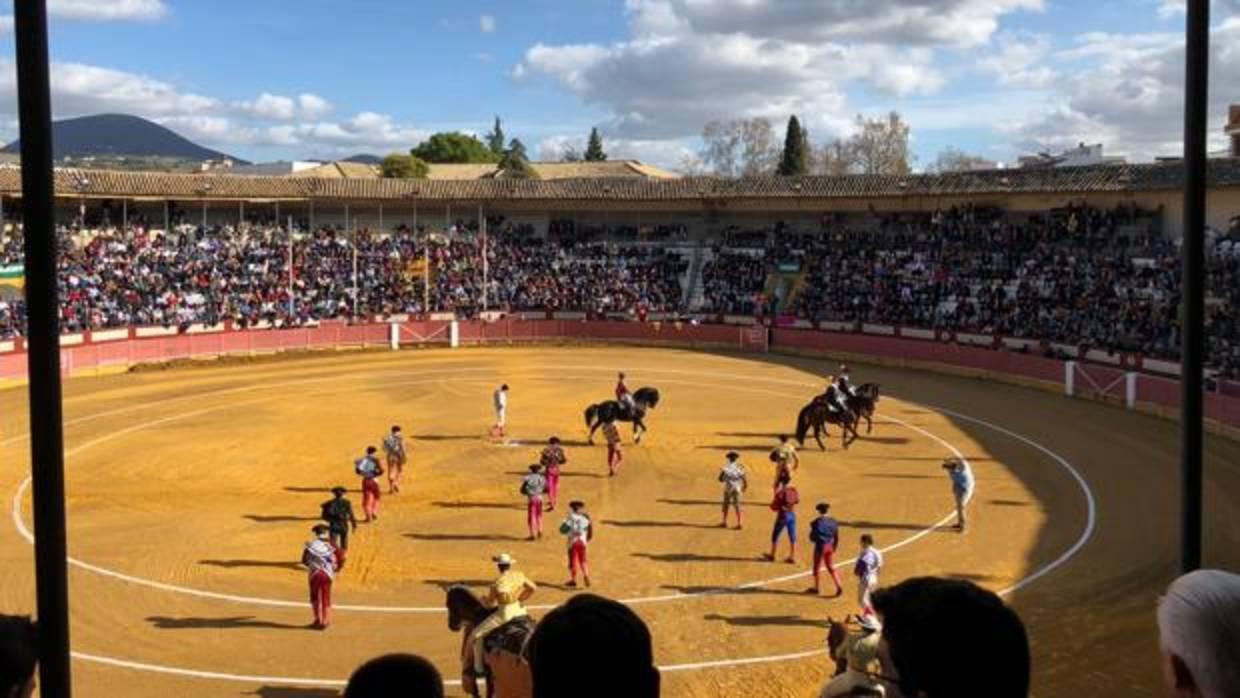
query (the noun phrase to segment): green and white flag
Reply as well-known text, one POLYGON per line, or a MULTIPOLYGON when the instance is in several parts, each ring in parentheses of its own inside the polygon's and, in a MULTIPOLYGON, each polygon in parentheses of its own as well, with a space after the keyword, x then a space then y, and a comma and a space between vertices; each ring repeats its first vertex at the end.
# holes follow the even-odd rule
POLYGON ((19 289, 24 288, 24 265, 20 264, 11 264, 13 265, 0 266, 0 286, 11 286, 19 289))

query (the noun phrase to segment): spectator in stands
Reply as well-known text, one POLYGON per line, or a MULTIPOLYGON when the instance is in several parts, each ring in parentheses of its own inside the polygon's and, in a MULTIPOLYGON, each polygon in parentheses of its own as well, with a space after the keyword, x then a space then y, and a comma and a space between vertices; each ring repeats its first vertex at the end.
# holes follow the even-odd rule
MULTIPOLYGON (((236 327, 297 326, 338 318, 443 311, 474 318, 481 310, 574 310, 604 317, 680 311, 689 263, 665 246, 636 245, 636 240, 681 236, 683 224, 603 225, 553 220, 547 237, 538 237, 529 225, 491 217, 485 249, 490 275, 482 283, 483 249, 477 220, 459 220, 439 231, 401 226, 386 231, 297 228, 291 232, 256 218, 237 225, 201 227, 179 223, 168 230, 153 230, 138 218, 128 227, 65 228, 60 237, 61 325, 68 332, 136 325, 187 328, 231 321, 236 327)), ((1076 203, 1040 214, 1012 214, 972 204, 919 214, 871 214, 863 227, 845 215, 826 217, 815 234, 797 234, 786 223, 724 230, 706 258, 690 309, 719 314, 793 313, 809 320, 895 325, 1038 340, 1050 354, 1060 345, 1178 360, 1179 250, 1170 238, 1157 234, 1151 214, 1126 207, 1106 210, 1076 203)), ((1234 231, 1219 239, 1207 259, 1207 365, 1223 379, 1240 377, 1240 245, 1234 231)), ((12 287, 0 286, 0 341, 24 334, 26 305, 12 287)), ((0 267, 21 263, 22 226, 17 222, 0 227, 0 267)), ((87 221, 107 221, 93 211, 87 221)))
POLYGON ((30 698, 33 694, 36 683, 35 673, 38 661, 37 632, 35 624, 27 617, 0 615, 0 698, 30 698))
POLYGON ((368 661, 356 669, 349 678, 343 698, 442 698, 444 694, 443 679, 434 665, 422 657, 410 654, 388 654, 368 661))
POLYGON ((660 694, 660 674, 654 663, 651 635, 645 623, 624 604, 592 594, 578 594, 543 617, 529 642, 528 654, 533 684, 533 698, 577 698, 584 695, 593 698, 657 698, 660 694))
POLYGON ((1217 570, 1199 570, 1182 576, 1172 583, 1158 605, 1157 616, 1163 660, 1163 672, 1168 695, 1178 698, 1220 698, 1240 696, 1240 575, 1217 570))
POLYGON ((882 640, 879 646, 881 677, 889 698, 1024 698, 1028 695, 1030 679, 1030 658, 1027 636, 1021 619, 995 594, 968 581, 920 577, 874 592, 873 604, 882 622, 882 640), (962 651, 970 655, 966 665, 961 660, 962 651))

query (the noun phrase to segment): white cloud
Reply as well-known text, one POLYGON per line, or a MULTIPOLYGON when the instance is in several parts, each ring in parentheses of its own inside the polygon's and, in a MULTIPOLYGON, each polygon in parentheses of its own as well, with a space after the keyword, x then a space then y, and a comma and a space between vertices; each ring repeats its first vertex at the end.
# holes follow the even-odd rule
POLYGON ((247 102, 241 102, 236 105, 240 110, 248 112, 259 118, 280 119, 291 119, 297 114, 297 103, 291 98, 263 92, 257 99, 247 102))
POLYGON ((406 150, 426 138, 430 133, 411 124, 399 124, 389 115, 370 112, 362 112, 346 120, 337 122, 323 121, 271 126, 260 130, 255 137, 255 144, 298 148, 314 156, 342 156, 364 151, 382 154, 395 150, 406 150))
MULTIPOLYGON (((51 70, 52 101, 56 118, 111 112, 132 114, 150 119, 202 144, 227 151, 239 146, 287 149, 291 157, 350 155, 361 151, 382 152, 407 149, 426 137, 427 132, 389 116, 365 110, 341 121, 324 119, 334 108, 327 99, 308 92, 291 97, 267 91, 248 101, 227 101, 178 89, 175 85, 149 76, 79 63, 52 63, 51 70)), ((17 112, 15 66, 11 60, 0 60, 0 118, 17 112)), ((0 129, 6 136, 15 134, 15 129, 0 129)))
POLYGON ((1058 77, 1057 71, 1044 63, 1050 54, 1051 45, 1049 38, 1043 35, 1004 33, 995 36, 994 48, 976 62, 979 71, 995 78, 1000 85, 1030 88, 1044 88, 1058 77))
MULTIPOLYGON (((167 13, 167 7, 162 0, 49 0, 47 10, 49 18, 82 21, 153 21, 163 18, 167 13)), ((0 35, 13 31, 14 18, 11 14, 0 15, 0 35)))
POLYGON ((479 28, 482 33, 492 33, 496 31, 497 27, 497 19, 492 15, 488 14, 484 14, 479 16, 479 28))
POLYGON ((158 20, 167 14, 167 7, 162 0, 48 0, 48 12, 51 17, 79 20, 104 21, 131 20, 158 20))
POLYGON ((1045 5, 1043 0, 880 0, 687 0, 668 0, 666 4, 696 33, 746 33, 756 37, 808 42, 840 40, 913 45, 975 46, 985 43, 996 30, 1001 16, 1019 11, 1041 11, 1045 5))
MULTIPOLYGON (((218 100, 191 92, 182 92, 169 83, 142 75, 86 64, 53 62, 51 66, 52 105, 58 117, 106 112, 141 113, 148 116, 201 113, 218 108, 223 104, 218 100)), ((0 112, 16 113, 16 78, 14 62, 0 59, 0 112)))
POLYGON ((330 102, 320 96, 310 93, 303 93, 298 96, 298 104, 303 115, 307 118, 319 118, 331 112, 333 108, 330 102))
MULTIPOLYGON (((668 169, 678 168, 685 159, 696 156, 696 143, 691 139, 629 139, 611 138, 604 134, 604 148, 610 160, 636 160, 668 169)), ((539 160, 554 161, 560 159, 568 148, 573 148, 579 155, 585 152, 585 139, 578 135, 567 135, 561 134, 547 137, 540 141, 535 151, 539 160)))
POLYGON ((631 31, 637 37, 667 36, 685 33, 689 28, 686 20, 677 14, 669 0, 626 0, 625 7, 628 14, 631 31))
POLYGON ((233 105, 237 110, 261 119, 289 120, 297 118, 304 119, 318 119, 330 112, 332 108, 329 102, 321 97, 310 93, 302 93, 295 98, 263 92, 255 100, 238 102, 233 105))
MULTIPOLYGON (((1025 149, 1066 147, 1081 142, 1103 142, 1109 151, 1139 159, 1180 153, 1182 147, 1184 50, 1182 33, 1170 32, 1161 34, 1116 35, 1110 34, 1088 34, 1079 38, 1076 46, 1059 54, 1070 66, 1046 109, 1004 127, 1017 146, 1025 149)), ((1224 144, 1222 129, 1228 103, 1236 97, 1230 88, 1240 80, 1240 18, 1230 18, 1213 28, 1211 39, 1211 80, 1208 133, 1212 149, 1224 144)))
MULTIPOLYGON (((1160 18, 1166 19, 1184 15, 1186 11, 1186 0, 1162 0, 1157 12, 1160 18)), ((1211 7, 1212 15, 1216 17, 1231 15, 1240 13, 1240 0, 1212 0, 1211 7)))
POLYGON ((943 48, 978 45, 991 39, 1002 15, 1021 10, 1041 10, 1042 0, 920 0, 916 3, 883 0, 625 0, 630 37, 620 42, 552 45, 540 43, 530 47, 511 73, 515 79, 548 78, 590 105, 606 109, 611 115, 605 126, 619 138, 645 142, 694 136, 711 120, 762 115, 778 122, 798 113, 818 137, 827 137, 845 132, 857 107, 850 105, 847 95, 855 86, 882 95, 904 98, 932 96, 944 87, 948 79, 936 61, 943 48))

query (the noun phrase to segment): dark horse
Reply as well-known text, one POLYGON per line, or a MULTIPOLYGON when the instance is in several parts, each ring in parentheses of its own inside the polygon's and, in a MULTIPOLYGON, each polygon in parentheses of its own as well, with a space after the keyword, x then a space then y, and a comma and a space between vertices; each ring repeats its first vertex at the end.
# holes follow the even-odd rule
POLYGON ((609 420, 633 422, 634 442, 639 444, 641 436, 647 429, 643 421, 646 411, 656 407, 660 397, 657 389, 652 387, 641 387, 633 393, 635 409, 629 409, 616 400, 610 400, 591 405, 585 411, 585 421, 589 430, 589 442, 593 445, 593 436, 598 427, 609 420))
POLYGON ((876 383, 864 383, 855 390, 855 396, 846 397, 845 404, 851 412, 857 415, 859 425, 859 419, 864 418, 867 423, 867 435, 872 431, 872 417, 880 397, 880 385, 876 383))
MULTIPOLYGON (((462 631, 462 645, 460 655, 462 666, 462 687, 469 695, 479 696, 476 673, 474 667, 474 629, 494 610, 485 606, 466 586, 454 585, 447 590, 446 601, 449 628, 454 632, 462 631)), ((521 658, 526 643, 535 625, 534 619, 523 617, 513 620, 492 631, 483 642, 485 651, 488 655, 499 650, 521 658)), ((483 677, 487 679, 487 697, 491 698, 498 690, 489 665, 483 677)), ((508 695, 510 691, 501 691, 501 695, 508 695)))
POLYGON ((838 676, 846 671, 847 665, 846 657, 839 650, 850 634, 847 625, 850 619, 846 614, 844 622, 838 622, 829 616, 827 620, 829 630, 828 631, 827 643, 830 659, 835 662, 835 669, 832 676, 838 676))
POLYGON ((850 410, 840 412, 831 410, 825 398, 818 396, 802 408, 798 416, 795 434, 798 442, 802 447, 811 428, 821 450, 827 450, 820 436, 826 433, 828 424, 836 424, 841 427, 843 448, 847 449, 850 443, 858 437, 856 429, 859 418, 856 413, 850 410))

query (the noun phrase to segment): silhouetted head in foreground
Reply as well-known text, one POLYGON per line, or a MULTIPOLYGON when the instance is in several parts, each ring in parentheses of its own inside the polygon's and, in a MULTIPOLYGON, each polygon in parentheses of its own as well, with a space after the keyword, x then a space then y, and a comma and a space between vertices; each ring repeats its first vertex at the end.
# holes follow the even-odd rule
POLYGON ((1027 698, 1030 680, 1030 657, 1027 637, 1022 621, 996 594, 968 581, 927 577, 919 577, 873 593, 873 606, 882 620, 882 636, 879 653, 888 698, 1027 698), (966 666, 961 663, 962 651, 970 655, 966 666))
POLYGON ((658 698, 660 690, 660 675, 654 664, 651 635, 645 624, 628 606, 593 594, 579 594, 546 615, 537 626, 529 644, 528 653, 533 682, 533 698, 658 698))
POLYGON ((1199 570, 1182 576, 1172 583, 1158 605, 1157 616, 1163 661, 1163 673, 1168 695, 1177 698, 1221 698, 1240 695, 1240 575, 1218 570, 1199 570))
POLYGON ((0 615, 0 698, 29 698, 33 693, 35 686, 35 673, 38 657, 36 625, 27 617, 0 615))
POLYGON ((343 698, 442 698, 444 694, 443 680, 437 669, 427 660, 419 656, 408 654, 388 654, 368 661, 355 670, 350 677, 343 698))

